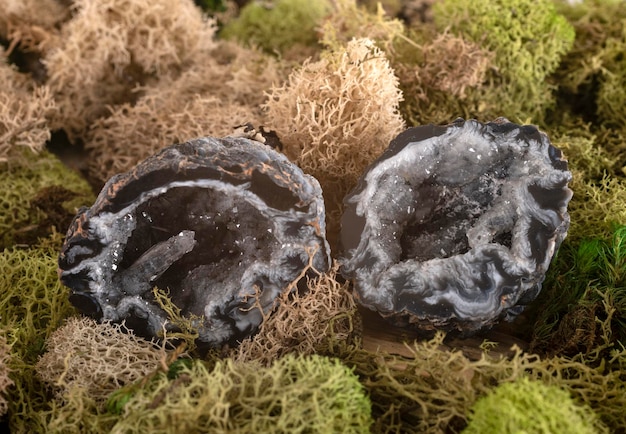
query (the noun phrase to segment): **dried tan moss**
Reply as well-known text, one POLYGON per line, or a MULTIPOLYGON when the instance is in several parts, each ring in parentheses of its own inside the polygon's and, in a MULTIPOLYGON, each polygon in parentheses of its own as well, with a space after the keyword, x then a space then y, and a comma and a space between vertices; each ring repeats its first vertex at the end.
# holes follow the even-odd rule
MULTIPOLYGON (((14 383, 9 376, 10 368, 9 370, 10 348, 4 335, 0 335, 0 416, 7 412, 8 406, 6 395, 6 389, 14 383)), ((2 330, 3 334, 4 330, 2 330)))
POLYGON ((483 83, 493 58, 493 54, 481 48, 476 44, 455 36, 449 33, 445 32, 438 35, 430 42, 420 45, 414 42, 408 41, 404 47, 405 52, 400 54, 397 62, 396 71, 403 86, 409 86, 415 90, 411 94, 428 100, 427 91, 437 91, 447 93, 458 98, 466 98, 466 89, 477 87, 483 83), (419 60, 417 65, 410 62, 412 56, 419 60))
POLYGON ((9 52, 18 47, 23 50, 30 51, 44 52, 58 43, 58 24, 67 18, 69 10, 62 2, 55 0, 4 0, 0 9, 0 37, 9 41, 9 52))
POLYGON ((45 146, 45 142, 51 137, 46 117, 51 114, 55 104, 47 87, 33 87, 27 77, 20 73, 6 62, 5 52, 0 48, 0 93, 0 162, 8 160, 16 147, 27 147, 34 151, 39 151, 45 146))
POLYGON ((446 123, 457 117, 471 117, 481 110, 478 103, 470 98, 471 94, 485 85, 487 74, 493 64, 494 54, 469 41, 446 32, 433 36, 411 31, 407 38, 395 40, 392 58, 392 63, 398 76, 405 99, 401 105, 402 112, 409 122, 416 125, 428 123, 446 123))
POLYGON ((83 389, 97 403, 103 404, 110 394, 119 388, 134 382, 157 370, 162 359, 166 358, 165 350, 157 348, 155 344, 135 336, 132 332, 119 324, 104 323, 100 324, 93 320, 83 317, 70 317, 66 323, 54 332, 46 342, 47 350, 37 363, 35 369, 40 378, 56 391, 58 397, 62 400, 77 388, 83 389))
POLYGON ((304 170, 319 180, 324 192, 328 221, 328 237, 332 246, 337 236, 343 198, 367 166, 379 156, 389 143, 404 127, 404 123, 397 109, 402 97, 397 80, 384 53, 369 39, 354 39, 345 46, 325 53, 318 62, 306 61, 303 66, 290 74, 288 81, 281 86, 272 88, 264 107, 267 112, 267 126, 276 130, 284 145, 284 152, 304 170))
POLYGON ((136 85, 145 83, 155 76, 179 71, 196 57, 214 48, 214 25, 191 0, 105 0, 96 2, 89 0, 75 0, 73 10, 73 17, 61 29, 61 46, 47 54, 44 60, 49 76, 48 83, 58 104, 58 112, 54 119, 54 128, 64 128, 73 139, 87 128, 95 119, 107 113, 106 105, 132 101, 133 95, 131 91, 136 85))
POLYGON ((259 106, 264 99, 263 90, 268 89, 280 74, 275 60, 255 50, 243 48, 231 43, 220 43, 219 55, 206 54, 195 59, 193 65, 178 76, 162 75, 158 82, 135 90, 139 99, 133 104, 127 103, 112 107, 110 116, 95 121, 86 137, 86 148, 90 153, 89 168, 92 179, 103 182, 114 174, 128 170, 138 162, 166 146, 203 136, 221 137, 232 133, 236 126, 249 122, 258 125, 262 116, 259 106))
POLYGON ((283 295, 275 311, 265 319, 256 335, 245 340, 231 352, 230 357, 239 362, 257 361, 267 366, 273 361, 289 353, 308 355, 317 353, 328 354, 333 352, 333 346, 343 342, 352 342, 359 331, 359 318, 355 301, 348 290, 349 282, 341 284, 336 280, 338 266, 336 264, 331 271, 307 282, 307 290, 304 294, 295 293, 283 295))

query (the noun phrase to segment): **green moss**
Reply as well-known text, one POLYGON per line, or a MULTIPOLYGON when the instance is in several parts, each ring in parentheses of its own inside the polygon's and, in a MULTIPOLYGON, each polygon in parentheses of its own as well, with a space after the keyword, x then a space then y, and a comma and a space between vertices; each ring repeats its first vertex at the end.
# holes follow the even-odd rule
POLYGON ((626 349, 617 347, 602 359, 555 357, 540 358, 515 346, 504 355, 491 356, 486 351, 472 360, 458 350, 446 348, 443 334, 439 333, 430 341, 407 344, 406 358, 380 352, 375 354, 357 348, 345 348, 340 357, 348 366, 354 366, 372 401, 372 410, 375 421, 371 432, 382 433, 426 433, 459 432, 466 426, 471 406, 481 397, 487 394, 498 384, 525 377, 567 390, 576 402, 591 408, 600 417, 597 426, 602 431, 606 425, 613 432, 623 432, 626 428, 626 421, 623 416, 623 409, 626 404, 626 349))
POLYGON ((217 12, 223 12, 227 10, 226 4, 226 0, 194 0, 195 3, 202 8, 202 10, 210 14, 217 12))
POLYGON ((9 406, 8 415, 12 432, 45 432, 41 412, 48 408, 48 397, 44 385, 36 378, 34 366, 44 349, 46 339, 61 324, 62 320, 75 312, 68 301, 67 292, 59 282, 56 271, 57 267, 58 242, 50 242, 51 247, 22 249, 18 248, 7 249, 0 253, 0 295, 0 327, 7 332, 8 340, 11 345, 10 376, 15 384, 9 391, 9 406))
POLYGON ((556 136, 552 142, 563 152, 573 176, 570 186, 574 193, 573 197, 568 206, 571 222, 568 236, 569 240, 579 240, 583 238, 605 238, 610 237, 613 231, 614 224, 626 223, 626 180, 620 175, 621 169, 614 156, 601 145, 607 141, 590 132, 587 127, 576 127, 570 135, 556 136))
POLYGON ((255 1, 248 3, 240 12, 239 17, 226 24, 219 35, 224 38, 236 40, 247 45, 258 46, 271 53, 283 53, 290 48, 296 46, 315 46, 318 38, 316 28, 320 23, 325 14, 330 11, 330 2, 325 0, 277 0, 271 7, 255 1))
POLYGON ((352 38, 367 38, 373 40, 379 48, 388 52, 394 39, 401 37, 404 32, 404 26, 402 22, 387 15, 380 3, 371 10, 364 7, 355 0, 335 0, 332 11, 327 15, 321 28, 321 36, 320 41, 328 50, 335 51, 343 49, 352 38))
POLYGON ((474 95, 477 113, 489 117, 501 115, 514 119, 530 119, 535 123, 543 121, 546 110, 554 105, 554 84, 549 82, 549 77, 556 69, 562 57, 572 46, 575 35, 573 28, 562 15, 558 14, 551 0, 516 0, 465 0, 461 1, 445 0, 432 5, 436 25, 442 31, 449 28, 453 33, 477 44, 495 54, 493 68, 487 78, 487 86, 474 95))
MULTIPOLYGON (((242 364, 229 360, 216 362, 212 368, 198 359, 172 365, 169 373, 161 372, 142 382, 140 387, 114 394, 107 408, 120 416, 112 427, 110 418, 103 414, 95 414, 93 421, 82 421, 85 432, 121 432, 128 433, 233 432, 284 433, 325 432, 367 433, 372 422, 370 404, 357 377, 339 361, 320 356, 287 356, 275 361, 272 366, 266 368, 253 363, 242 364)), ((71 433, 72 418, 65 423, 59 418, 68 414, 67 409, 52 421, 57 430, 71 433)), ((82 401, 77 398, 75 406, 82 401)))
POLYGON ((599 87, 597 98, 598 115, 601 121, 607 125, 621 129, 626 131, 626 58, 625 54, 626 50, 626 16, 622 20, 622 24, 625 29, 622 39, 613 39, 608 42, 602 53, 606 66, 602 73, 602 81, 599 87))
POLYGON ((626 117, 625 105, 626 91, 625 61, 623 54, 626 47, 626 34, 624 30, 626 23, 626 9, 622 0, 588 0, 581 2, 555 2, 559 8, 575 28, 576 36, 573 48, 563 61, 556 75, 561 91, 560 105, 566 107, 581 115, 585 120, 599 124, 606 123, 619 128, 624 128, 626 117))
POLYGON ((566 241, 559 250, 548 272, 543 291, 537 301, 532 349, 541 353, 571 355, 606 352, 615 347, 626 346, 626 264, 626 226, 615 226, 612 236, 606 238, 584 239, 578 242, 566 241))
MULTIPOLYGON (((408 124, 417 125, 431 123, 447 123, 460 116, 466 118, 485 116, 494 117, 494 112, 488 113, 481 98, 476 99, 475 95, 487 87, 487 73, 493 62, 493 53, 466 39, 447 33, 435 34, 433 30, 425 26, 418 29, 410 29, 404 37, 394 38, 393 47, 390 51, 391 63, 399 79, 404 96, 400 109, 408 124)), ((498 112, 495 116, 503 114, 498 112)))
POLYGON ((1 167, 2 175, 0 182, 0 250, 16 244, 36 245, 38 238, 48 236, 54 226, 57 231, 65 233, 78 207, 92 204, 94 196, 87 182, 47 151, 36 155, 27 150, 21 155, 11 159, 1 167))
POLYGON ((599 432, 594 426, 596 418, 592 410, 585 406, 581 406, 575 403, 568 392, 556 386, 548 386, 538 381, 532 381, 527 378, 521 378, 515 381, 501 384, 488 394, 477 401, 472 407, 467 428, 462 432, 466 434, 478 433, 483 434, 535 433, 540 434, 555 434, 560 433, 587 434, 599 432))

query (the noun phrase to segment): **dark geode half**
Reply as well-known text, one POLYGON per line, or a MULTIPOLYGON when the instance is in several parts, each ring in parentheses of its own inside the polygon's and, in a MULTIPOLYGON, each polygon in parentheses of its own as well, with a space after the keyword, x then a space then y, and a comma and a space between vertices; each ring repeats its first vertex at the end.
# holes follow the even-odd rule
POLYGON ((70 301, 82 312, 98 319, 117 321, 126 320, 127 325, 143 336, 157 336, 163 329, 172 330, 167 314, 154 300, 153 287, 168 290, 172 301, 186 317, 196 317, 199 345, 214 347, 224 343, 232 343, 254 332, 262 321, 260 307, 267 313, 272 307, 277 296, 289 288, 309 265, 321 273, 329 268, 329 247, 325 238, 324 206, 320 186, 314 178, 305 174, 281 154, 258 142, 244 138, 227 137, 222 139, 203 138, 170 147, 142 162, 129 172, 112 177, 106 184, 92 207, 80 210, 70 227, 59 258, 60 280, 71 289, 70 301))
POLYGON ((537 296, 554 253, 566 235, 570 223, 566 207, 573 194, 567 185, 572 176, 560 151, 550 144, 548 137, 533 126, 521 126, 501 118, 489 123, 460 119, 447 126, 424 126, 408 129, 392 141, 388 149, 363 174, 354 190, 346 196, 341 235, 343 276, 354 280, 356 293, 361 303, 402 325, 412 323, 423 329, 454 329, 472 331, 491 325, 500 318, 512 319, 537 296))

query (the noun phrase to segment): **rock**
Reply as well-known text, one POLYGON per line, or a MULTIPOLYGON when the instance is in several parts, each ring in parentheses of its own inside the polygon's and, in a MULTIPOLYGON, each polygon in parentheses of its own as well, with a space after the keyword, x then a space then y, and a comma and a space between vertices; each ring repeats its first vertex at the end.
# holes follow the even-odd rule
POLYGON ((213 347, 238 341, 256 330, 281 293, 294 289, 298 280, 313 269, 322 272, 329 268, 329 247, 325 238, 324 206, 319 183, 291 163, 281 154, 258 142, 244 138, 227 137, 222 139, 203 138, 172 146, 145 160, 129 172, 112 177, 106 184, 91 208, 80 210, 70 227, 59 258, 60 280, 71 289, 70 301, 82 312, 99 320, 123 321, 142 336, 155 337, 164 329, 175 330, 166 313, 155 300, 153 288, 169 291, 169 297, 184 317, 191 318, 199 333, 198 346, 213 347))
POLYGON ((408 129, 393 140, 386 151, 365 171, 356 187, 345 198, 341 235, 343 276, 354 280, 355 291, 362 304, 377 311, 398 325, 414 324, 420 329, 456 329, 469 332, 491 326, 500 319, 512 320, 537 296, 554 253, 566 235, 570 223, 566 207, 573 194, 567 185, 572 178, 560 151, 550 144, 548 137, 533 126, 516 125, 503 118, 487 123, 460 119, 447 126, 422 126, 408 129))

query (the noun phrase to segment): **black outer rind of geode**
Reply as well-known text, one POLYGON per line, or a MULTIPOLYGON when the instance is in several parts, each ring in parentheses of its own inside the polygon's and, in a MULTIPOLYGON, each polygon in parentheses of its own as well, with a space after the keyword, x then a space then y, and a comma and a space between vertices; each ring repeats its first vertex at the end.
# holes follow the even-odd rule
POLYGON ((258 306, 266 313, 271 309, 277 296, 289 288, 310 264, 314 270, 322 272, 329 268, 329 247, 325 238, 325 215, 321 189, 318 182, 291 163, 281 154, 258 142, 244 138, 227 137, 222 139, 202 138, 167 148, 139 164, 132 171, 112 177, 106 184, 92 207, 80 210, 70 227, 59 257, 59 275, 62 282, 71 289, 70 301, 83 313, 102 320, 123 321, 140 335, 153 337, 165 330, 176 330, 153 297, 153 287, 169 291, 170 298, 185 317, 192 318, 199 333, 198 344, 207 348, 237 341, 255 332, 264 317, 258 306))
POLYGON ((358 184, 345 198, 341 234, 342 251, 341 272, 346 278, 353 279, 357 296, 360 302, 400 325, 412 323, 425 330, 441 329, 471 332, 491 325, 501 318, 512 319, 537 296, 554 253, 566 235, 569 224, 567 205, 573 194, 567 185, 572 178, 560 151, 550 144, 548 137, 533 126, 521 126, 501 118, 486 124, 460 119, 447 126, 424 126, 408 129, 392 141, 389 147, 363 174, 358 184))

